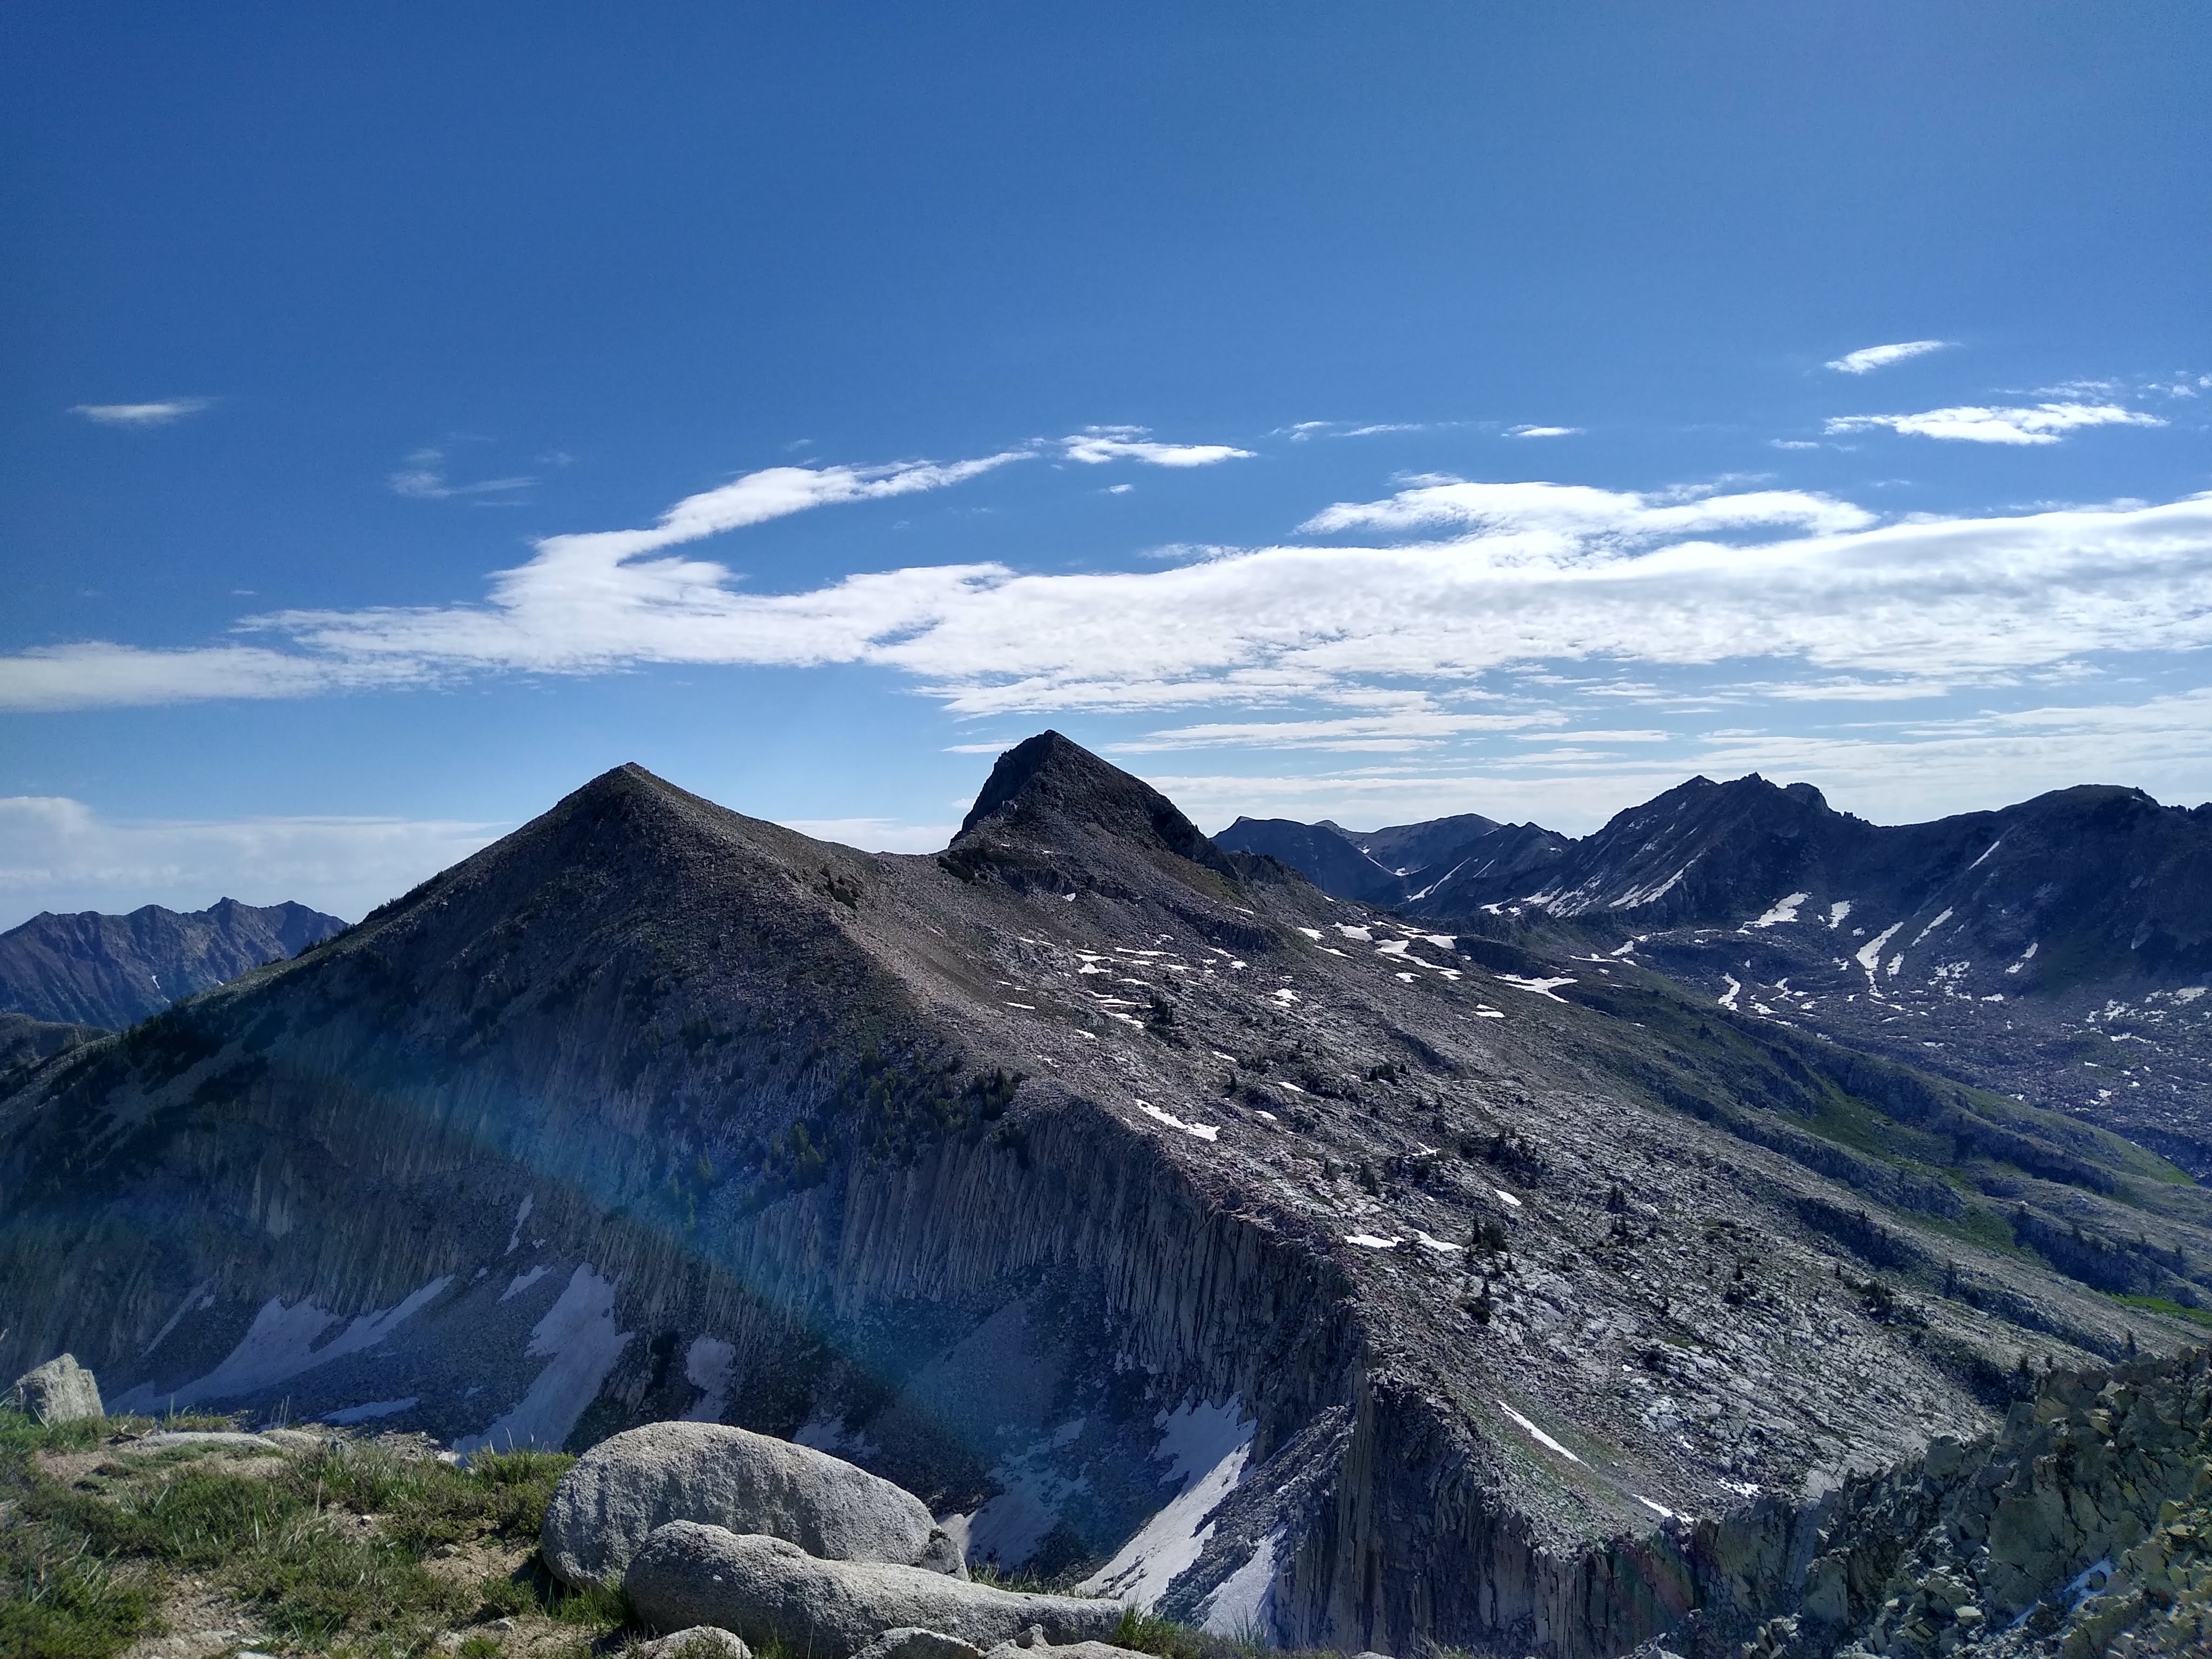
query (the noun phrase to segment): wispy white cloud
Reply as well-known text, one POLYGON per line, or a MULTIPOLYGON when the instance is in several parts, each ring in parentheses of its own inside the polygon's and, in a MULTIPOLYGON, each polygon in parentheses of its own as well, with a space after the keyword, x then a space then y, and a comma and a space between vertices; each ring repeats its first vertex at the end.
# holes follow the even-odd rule
POLYGON ((1635 690, 1619 669, 1763 664, 1765 678, 1989 684, 2102 652, 2176 650, 2212 645, 2212 493, 2172 502, 1884 523, 1850 501, 1793 489, 1631 491, 1423 477, 1381 501, 1336 503, 1309 520, 1309 532, 1382 532, 1425 538, 1382 545, 1285 544, 1224 550, 1163 568, 1026 575, 998 562, 891 568, 787 593, 748 592, 723 564, 668 555, 669 547, 816 506, 939 488, 1017 459, 1015 452, 948 465, 771 469, 684 501, 647 528, 547 538, 526 564, 495 574, 484 604, 422 609, 285 613, 250 622, 258 641, 162 653, 97 642, 0 657, 0 708, 44 709, 219 696, 274 696, 500 672, 582 673, 652 663, 808 665, 852 662, 890 668, 957 714, 1011 717, 1081 711, 1295 708, 1285 720, 1210 719, 1152 734, 1157 747, 1255 746, 1387 750, 1509 728, 1527 705, 1463 708, 1491 678, 1586 664, 1601 683, 1578 692, 1684 708, 1681 691, 1635 690))
MULTIPOLYGON (((1518 732, 1534 726, 1563 726, 1566 715, 1551 708, 1506 713, 1468 713, 1436 705, 1425 693, 1407 692, 1389 695, 1376 712, 1325 719, 1209 722, 1163 729, 1109 745, 1115 752, 1144 753, 1206 749, 1301 750, 1341 752, 1405 752, 1428 746, 1440 740, 1479 732, 1518 732)), ((1340 695, 1327 699, 1333 702, 1352 701, 1340 695)))
MULTIPOLYGON (((783 820, 785 827, 812 837, 872 852, 921 853, 935 851, 946 846, 958 829, 957 819, 938 823, 921 823, 883 817, 845 817, 842 818, 783 820)), ((1001 743, 987 750, 994 754, 1012 744, 1001 743)))
POLYGON ((2053 402, 2020 407, 1956 406, 1911 414, 1855 416, 1831 418, 1825 426, 1831 435, 1886 428, 1900 434, 1950 441, 2013 445, 2044 445, 2059 442, 2063 434, 2081 428, 2112 425, 2159 427, 2167 424, 2161 417, 2114 404, 2053 402))
POLYGON ((1146 775, 1205 826, 1219 827, 1240 814, 1331 819, 1352 824, 1413 821, 1469 811, 1580 835, 1692 773, 1729 778, 1755 770, 1777 781, 1812 781, 1838 807, 1886 823, 1923 821, 2091 781, 2135 784, 2166 802, 2186 805, 2212 797, 2212 690, 2197 690, 2130 703, 2063 706, 1893 725, 1843 737, 1738 729, 1645 748, 1644 752, 1564 750, 1555 755, 1518 755, 1492 764, 1439 766, 1427 757, 1359 768, 1261 774, 1231 772, 1146 775))
POLYGON ((151 902, 194 910, 227 896, 258 904, 296 900, 351 920, 486 844, 509 825, 389 817, 260 817, 223 821, 117 819, 68 797, 0 797, 0 928, 12 927, 40 910, 123 910, 151 902))
POLYGON ((1856 375, 1944 349, 1952 343, 1933 338, 1869 346, 1850 352, 1825 364, 1828 369, 1856 375))
POLYGON ((1524 424, 1507 428, 1504 435, 1517 438, 1550 438, 1579 434, 1583 429, 1577 427, 1524 424))
POLYGON ((1381 501, 1332 504, 1299 526, 1306 533, 1326 534, 1356 529, 1407 531, 1448 526, 1478 531, 1486 556, 1504 562, 1557 559, 1582 545, 1595 552, 1642 544, 1670 537, 1745 529, 1850 530, 1871 525, 1874 514, 1824 495, 1799 491, 1630 493, 1540 482, 1491 483, 1430 473, 1407 479, 1407 487, 1381 501))
POLYGON ((1146 428, 1131 426, 1089 427, 1085 432, 1060 441, 1066 459, 1086 465, 1101 465, 1118 459, 1133 459, 1152 465, 1175 468, 1192 468, 1209 465, 1231 459, 1253 458, 1255 452, 1220 444, 1170 444, 1150 441, 1146 428))
POLYGON ((75 405, 70 411, 100 424, 141 428, 166 424, 210 408, 211 400, 203 397, 138 403, 75 405))
MULTIPOLYGON (((446 478, 443 452, 428 447, 409 455, 405 465, 389 475, 388 484, 394 493, 411 499, 431 500, 510 495, 538 482, 534 477, 509 477, 454 484, 446 478)), ((566 465, 565 456, 554 464, 566 465)))

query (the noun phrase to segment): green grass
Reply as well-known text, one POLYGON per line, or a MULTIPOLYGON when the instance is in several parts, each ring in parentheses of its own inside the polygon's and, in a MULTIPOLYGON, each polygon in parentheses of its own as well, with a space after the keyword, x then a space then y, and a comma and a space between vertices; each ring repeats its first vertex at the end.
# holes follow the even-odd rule
POLYGON ((226 1468, 223 1457, 138 1459, 120 1445, 81 1491, 64 1487, 38 1469, 37 1452, 90 1449, 123 1425, 114 1422, 45 1427, 0 1411, 0 1498, 13 1508, 0 1532, 0 1655, 9 1659, 107 1659, 157 1624, 155 1589, 165 1576, 193 1573, 247 1607, 268 1640, 293 1647, 396 1658, 424 1653, 440 1633, 471 1621, 538 1612, 578 1628, 580 1646, 624 1625, 628 1611, 615 1591, 567 1592, 533 1559, 520 1572, 469 1583, 431 1571, 427 1560, 439 1547, 487 1540, 534 1543, 554 1487, 572 1459, 536 1452, 483 1456, 465 1468, 430 1459, 403 1458, 364 1443, 287 1460, 281 1472, 256 1475, 226 1468))
POLYGON ((2120 1294, 2114 1298, 2126 1305, 2192 1322, 2203 1327, 2212 1328, 2212 1310, 2188 1306, 2154 1296, 2135 1294, 2120 1294))

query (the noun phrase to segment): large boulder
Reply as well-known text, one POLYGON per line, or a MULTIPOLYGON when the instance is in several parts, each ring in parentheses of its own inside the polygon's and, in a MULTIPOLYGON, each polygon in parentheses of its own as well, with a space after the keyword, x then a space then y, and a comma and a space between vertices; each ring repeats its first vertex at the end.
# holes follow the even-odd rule
POLYGON ((105 1412, 94 1372, 81 1367, 71 1354, 65 1353, 39 1366, 17 1379, 12 1394, 15 1406, 44 1425, 105 1417, 105 1412))
POLYGON ((1115 1632, 1124 1610, 1115 1601, 1010 1592, 907 1565, 820 1559, 781 1538, 734 1533, 718 1526, 678 1521, 656 1528, 630 1562, 622 1586, 641 1618, 659 1629, 709 1623, 734 1632, 757 1650, 780 1644, 786 1652, 809 1652, 817 1659, 851 1659, 889 1630, 919 1627, 988 1650, 1036 1626, 1046 1640, 1069 1643, 1103 1639, 1115 1632))
POLYGON ((966 1568, 958 1546, 936 1525, 927 1505, 906 1490, 834 1456, 798 1444, 721 1425, 663 1422, 619 1433, 587 1451, 564 1476, 547 1511, 542 1531, 543 1557, 554 1575, 574 1587, 619 1579, 647 1536, 669 1521, 689 1521, 781 1539, 824 1559, 897 1565, 964 1579, 966 1568))

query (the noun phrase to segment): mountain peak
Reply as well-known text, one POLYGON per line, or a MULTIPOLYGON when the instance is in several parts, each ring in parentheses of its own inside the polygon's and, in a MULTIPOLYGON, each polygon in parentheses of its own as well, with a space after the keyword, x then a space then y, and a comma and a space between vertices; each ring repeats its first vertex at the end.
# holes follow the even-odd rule
POLYGON ((961 827, 957 841, 989 824, 1021 833, 1057 837, 1089 830, 1151 844, 1227 875, 1233 871, 1227 859, 1164 795, 1059 733, 1048 729, 1002 753, 961 827))

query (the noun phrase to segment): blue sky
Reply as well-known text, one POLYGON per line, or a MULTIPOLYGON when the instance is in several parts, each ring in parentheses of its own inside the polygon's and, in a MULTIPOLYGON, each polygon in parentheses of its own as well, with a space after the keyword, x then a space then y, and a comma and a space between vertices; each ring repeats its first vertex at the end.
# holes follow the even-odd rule
POLYGON ((2104 780, 2190 804, 2212 795, 2212 280, 2211 15, 2198 3, 1223 6, 138 8, 29 0, 0 18, 0 927, 40 909, 299 897, 352 916, 625 759, 737 808, 875 847, 940 845, 1000 747, 1049 724, 1167 787, 1209 830, 1244 811, 1371 824, 1471 810, 1580 830, 1695 771, 1811 779, 1850 811, 1898 822, 2104 780))

